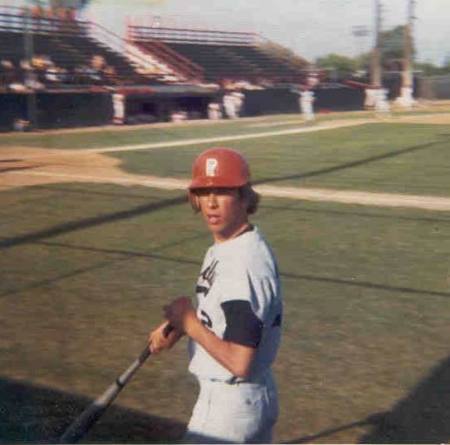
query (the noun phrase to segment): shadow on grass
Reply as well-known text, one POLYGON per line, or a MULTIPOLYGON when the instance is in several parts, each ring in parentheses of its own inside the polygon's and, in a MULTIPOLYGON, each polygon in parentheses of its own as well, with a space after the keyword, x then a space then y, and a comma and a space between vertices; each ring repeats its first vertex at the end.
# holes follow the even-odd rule
MULTIPOLYGON (((93 400, 42 386, 33 385, 29 383, 0 378, 0 443, 56 443, 64 431, 71 423, 93 400)), ((100 443, 161 443, 176 442, 183 434, 186 426, 182 423, 163 418, 148 415, 139 411, 112 405, 84 438, 79 442, 100 443)))
POLYGON ((341 432, 357 427, 374 424, 378 424, 385 417, 385 412, 375 413, 376 414, 371 415, 364 419, 347 424, 327 429, 315 434, 301 437, 290 441, 282 442, 285 444, 292 444, 309 443, 319 439, 327 437, 337 433, 341 432))
POLYGON ((123 197, 126 198, 130 198, 134 200, 142 199, 143 200, 156 199, 160 198, 160 195, 154 193, 150 194, 148 190, 143 191, 127 190, 113 191, 101 191, 96 188, 90 188, 88 183, 79 183, 75 189, 71 183, 71 186, 65 186, 60 184, 42 185, 34 185, 33 188, 37 190, 43 190, 45 191, 76 195, 87 196, 85 195, 94 196, 99 196, 119 198, 123 197))
POLYGON ((253 182, 255 185, 264 184, 281 181, 297 179, 301 179, 319 176, 360 166, 386 159, 417 151, 432 148, 433 146, 441 144, 444 141, 440 140, 424 144, 417 145, 394 151, 346 163, 308 172, 282 176, 263 178, 253 182))
POLYGON ((450 356, 434 368, 428 376, 416 386, 413 391, 395 405, 390 411, 376 413, 358 421, 326 429, 315 434, 310 435, 283 442, 287 444, 302 443, 310 443, 317 440, 328 438, 328 443, 333 443, 332 435, 357 427, 368 427, 372 429, 359 439, 359 443, 368 443, 372 444, 381 443, 385 444, 396 443, 449 443, 450 435, 450 356))
POLYGON ((450 437, 450 356, 437 365, 428 376, 417 385, 411 393, 397 403, 383 418, 371 432, 361 437, 360 443, 449 443, 450 437))
POLYGON ((53 226, 46 229, 15 237, 0 239, 0 249, 4 249, 51 238, 60 235, 76 231, 93 227, 104 224, 122 220, 149 213, 162 209, 186 203, 188 198, 185 194, 177 197, 158 201, 121 211, 109 213, 108 214, 71 221, 53 226))
MULTIPOLYGON (((365 281, 359 281, 352 279, 346 279, 285 272, 279 274, 284 278, 323 283, 328 283, 370 289, 376 289, 382 291, 406 293, 412 295, 428 295, 438 297, 450 298, 450 292, 436 291, 428 289, 419 289, 381 284, 365 281)), ((68 249, 99 253, 124 255, 126 258, 133 257, 147 258, 161 261, 174 262, 180 264, 194 265, 200 267, 202 262, 193 259, 145 252, 138 252, 130 250, 100 248, 87 246, 73 245, 67 243, 47 242, 42 242, 39 244, 61 247, 68 249)), ((45 280, 37 282, 27 287, 8 290, 1 294, 0 297, 9 296, 21 291, 49 284, 77 274, 89 271, 81 269, 49 280, 45 280)), ((107 262, 105 264, 94 266, 93 269, 107 265, 107 262)), ((201 237, 196 235, 192 238, 201 237)), ((170 245, 177 245, 175 243, 170 245)))
POLYGON ((439 297, 450 298, 450 292, 435 291, 427 289, 419 289, 406 287, 394 286, 350 279, 345 279, 330 277, 309 275, 305 274, 296 274, 282 271, 281 276, 287 278, 297 280, 301 280, 324 283, 329 283, 369 289, 376 289, 381 291, 396 292, 404 293, 414 295, 429 295, 439 297))
MULTIPOLYGON (((78 268, 66 273, 47 279, 36 281, 30 285, 23 286, 19 286, 13 289, 7 289, 0 294, 0 298, 17 294, 17 293, 55 284, 55 283, 89 272, 95 271, 104 268, 121 261, 125 261, 132 257, 140 257, 165 261, 171 261, 186 264, 192 264, 200 267, 201 263, 197 261, 185 259, 180 259, 154 254, 116 249, 104 249, 94 248, 87 246, 77 246, 66 243, 61 243, 49 241, 41 241, 35 243, 42 245, 89 252, 104 253, 108 255, 121 255, 121 258, 101 262, 91 266, 78 268)), ((158 246, 153 250, 157 251, 171 247, 178 246, 184 243, 204 238, 206 234, 196 234, 196 235, 178 240, 158 246)))
POLYGON ((374 219, 381 219, 396 220, 416 222, 445 223, 450 224, 450 218, 440 217, 436 217, 408 216, 390 213, 388 214, 381 213, 361 212, 349 210, 343 211, 327 209, 316 209, 304 208, 304 206, 299 206, 297 202, 291 205, 292 206, 286 205, 282 206, 278 205, 265 205, 264 202, 261 206, 262 209, 272 211, 291 211, 306 214, 331 215, 344 218, 355 217, 374 219))

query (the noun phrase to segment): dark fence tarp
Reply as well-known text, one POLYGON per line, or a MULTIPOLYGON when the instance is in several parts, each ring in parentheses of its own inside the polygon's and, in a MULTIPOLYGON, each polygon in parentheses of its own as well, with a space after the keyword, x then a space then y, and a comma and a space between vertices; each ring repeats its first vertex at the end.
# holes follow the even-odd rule
POLYGON ((257 90, 251 90, 245 91, 245 98, 243 106, 242 115, 247 116, 253 116, 282 113, 299 113, 298 95, 293 93, 290 88, 281 89, 277 88, 269 88, 271 89, 257 90))
MULTIPOLYGON (((272 88, 261 90, 251 90, 245 92, 245 99, 243 109, 243 116, 254 116, 281 113, 300 113, 299 98, 299 93, 295 88, 287 87, 285 88, 272 88)), ((319 112, 328 110, 335 111, 359 110, 363 109, 364 99, 364 89, 352 88, 341 85, 334 85, 327 87, 318 89, 314 89, 314 109, 319 112)))
POLYGON ((362 110, 364 107, 365 93, 364 89, 337 85, 328 87, 313 89, 315 98, 314 105, 315 112, 326 111, 345 111, 362 110))
POLYGON ((444 75, 440 76, 435 76, 423 77, 419 78, 419 97, 426 99, 450 99, 450 75, 444 75))
POLYGON ((38 94, 36 99, 37 113, 37 121, 39 128, 83 127, 86 126, 97 126, 111 123, 113 115, 112 101, 110 93, 94 93, 81 93, 73 94, 69 93, 57 94, 38 94))
POLYGON ((13 129, 13 124, 16 119, 27 119, 27 96, 23 94, 0 94, 0 131, 9 131, 13 129))
POLYGON ((113 115, 111 93, 77 92, 67 92, 57 93, 39 92, 34 95, 10 93, 0 94, 0 129, 4 131, 12 130, 15 119, 22 119, 33 122, 35 128, 47 129, 94 126, 105 125, 111 123, 113 115))

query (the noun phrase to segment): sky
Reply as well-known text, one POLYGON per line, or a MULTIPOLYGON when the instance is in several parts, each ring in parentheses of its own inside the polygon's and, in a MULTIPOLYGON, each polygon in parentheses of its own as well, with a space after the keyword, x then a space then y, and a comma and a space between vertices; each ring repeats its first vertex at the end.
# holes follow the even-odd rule
MULTIPOLYGON (((194 28, 247 31, 257 32, 266 38, 291 49, 311 62, 332 52, 352 57, 359 53, 368 51, 374 45, 375 15, 375 0, 93 0, 84 12, 85 17, 123 35, 126 18, 142 24, 151 24, 157 16, 162 25, 188 26, 194 28), (360 26, 368 32, 366 36, 355 36, 355 30, 360 26)), ((450 60, 450 0, 416 0, 414 28, 415 45, 417 50, 416 61, 441 65, 450 60)), ((382 7, 382 29, 386 30, 407 23, 409 0, 380 0, 382 7)), ((25 0, 16 0, 17 4, 25 0)))

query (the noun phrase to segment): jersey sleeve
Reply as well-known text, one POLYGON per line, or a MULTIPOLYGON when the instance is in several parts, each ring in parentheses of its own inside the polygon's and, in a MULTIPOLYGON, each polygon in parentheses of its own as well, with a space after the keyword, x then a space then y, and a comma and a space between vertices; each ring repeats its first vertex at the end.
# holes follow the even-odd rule
POLYGON ((261 339, 264 324, 268 322, 267 318, 268 316, 274 290, 273 285, 269 277, 261 276, 242 266, 239 261, 228 266, 228 270, 222 270, 220 275, 221 299, 221 307, 224 313, 226 326, 223 336, 225 340, 251 347, 257 347, 261 339))
POLYGON ((225 317, 226 326, 223 338, 224 340, 229 341, 250 347, 255 348, 259 345, 262 336, 263 324, 261 320, 256 316, 252 309, 249 301, 241 300, 230 300, 221 304, 225 317))

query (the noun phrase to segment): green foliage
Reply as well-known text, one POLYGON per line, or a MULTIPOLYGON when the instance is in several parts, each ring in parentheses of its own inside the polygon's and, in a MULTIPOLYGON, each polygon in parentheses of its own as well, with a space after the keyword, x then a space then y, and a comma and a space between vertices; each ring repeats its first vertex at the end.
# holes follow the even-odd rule
POLYGON ((321 68, 328 70, 334 71, 338 77, 347 77, 353 73, 357 69, 358 65, 355 59, 337 54, 333 53, 326 56, 316 59, 316 65, 321 68))
POLYGON ((421 71, 425 76, 444 75, 450 74, 450 59, 447 63, 440 67, 428 62, 426 63, 416 63, 415 66, 416 69, 421 71))
MULTIPOLYGON (((381 41, 382 59, 384 63, 391 59, 402 59, 404 51, 404 40, 405 26, 400 25, 392 29, 382 32, 380 37, 381 41)), ((413 54, 416 52, 413 48, 413 54)))

